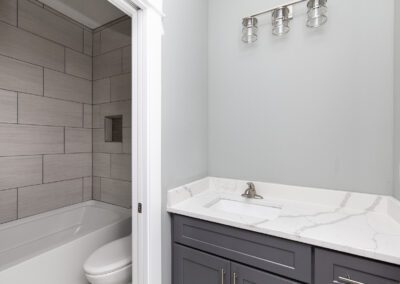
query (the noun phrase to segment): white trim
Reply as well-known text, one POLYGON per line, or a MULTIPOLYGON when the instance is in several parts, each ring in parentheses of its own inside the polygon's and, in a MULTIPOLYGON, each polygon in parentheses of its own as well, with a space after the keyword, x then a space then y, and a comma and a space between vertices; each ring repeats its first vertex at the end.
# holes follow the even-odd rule
POLYGON ((132 217, 133 241, 133 284, 162 284, 161 248, 162 239, 161 228, 161 217, 162 213, 161 192, 161 59, 162 19, 164 15, 161 10, 154 5, 148 0, 107 0, 132 17, 132 107, 132 169, 133 185, 132 203, 133 207, 132 217), (143 214, 138 214, 136 208, 139 201, 143 204, 143 214))

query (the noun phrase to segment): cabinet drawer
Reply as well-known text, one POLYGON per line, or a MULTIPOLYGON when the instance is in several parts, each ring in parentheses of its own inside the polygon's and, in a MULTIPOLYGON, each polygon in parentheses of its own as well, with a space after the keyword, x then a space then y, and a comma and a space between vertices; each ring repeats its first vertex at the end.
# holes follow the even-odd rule
POLYGON ((312 250, 310 246, 299 243, 244 230, 199 220, 178 215, 174 215, 174 241, 216 255, 251 266, 306 283, 311 283, 312 250))
POLYGON ((320 284, 318 283, 330 284, 328 283, 343 284, 400 284, 400 267, 358 257, 322 249, 315 249, 315 283, 320 284))

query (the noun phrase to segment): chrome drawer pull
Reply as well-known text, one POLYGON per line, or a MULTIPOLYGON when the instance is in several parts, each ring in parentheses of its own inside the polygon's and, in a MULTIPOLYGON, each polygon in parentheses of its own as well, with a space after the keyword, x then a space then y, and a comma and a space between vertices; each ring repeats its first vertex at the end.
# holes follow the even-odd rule
POLYGON ((342 277, 338 277, 338 279, 343 282, 340 282, 335 280, 335 281, 332 282, 335 284, 365 284, 365 283, 353 280, 348 278, 342 277))
POLYGON ((224 279, 225 273, 224 269, 221 269, 221 284, 224 284, 224 279))
POLYGON ((233 275, 233 284, 236 284, 237 276, 236 272, 234 272, 233 275))

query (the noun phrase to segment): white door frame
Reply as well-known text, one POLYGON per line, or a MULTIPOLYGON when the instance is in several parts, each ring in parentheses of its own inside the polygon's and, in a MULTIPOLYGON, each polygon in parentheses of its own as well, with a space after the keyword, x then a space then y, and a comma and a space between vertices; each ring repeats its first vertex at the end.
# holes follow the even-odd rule
POLYGON ((132 231, 133 243, 132 248, 133 266, 133 284, 162 284, 161 245, 161 212, 162 208, 161 198, 162 194, 161 189, 161 51, 161 39, 163 34, 162 23, 163 14, 160 8, 151 2, 160 0, 107 0, 132 18, 132 182, 132 231), (141 214, 137 212, 137 207, 140 202, 143 209, 141 214))

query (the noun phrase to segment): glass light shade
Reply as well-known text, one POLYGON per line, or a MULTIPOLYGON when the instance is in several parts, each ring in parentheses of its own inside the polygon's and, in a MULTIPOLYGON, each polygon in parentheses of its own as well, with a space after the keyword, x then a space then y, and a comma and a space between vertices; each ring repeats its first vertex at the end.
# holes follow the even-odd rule
POLYGON ((307 5, 308 9, 308 14, 307 12, 308 17, 306 25, 311 28, 315 28, 319 27, 323 25, 327 22, 328 18, 326 14, 327 14, 327 5, 326 7, 327 0, 310 0, 307 5))
POLYGON ((244 18, 243 21, 242 37, 242 41, 246 43, 253 43, 257 41, 258 37, 257 33, 258 31, 257 25, 258 21, 256 18, 244 18))
POLYGON ((275 9, 272 14, 272 24, 273 28, 272 29, 272 33, 277 36, 281 36, 289 32, 290 31, 289 22, 289 8, 287 7, 280 7, 282 8, 275 9))

